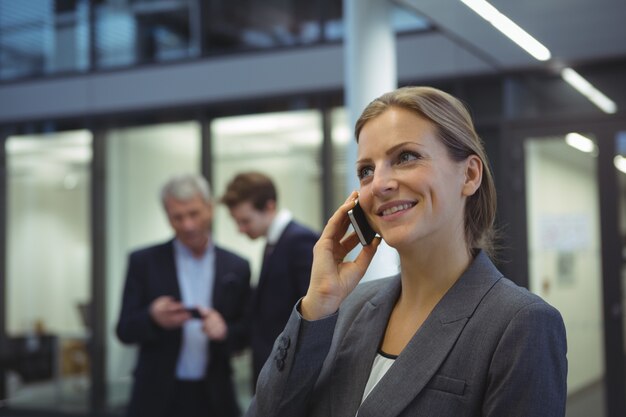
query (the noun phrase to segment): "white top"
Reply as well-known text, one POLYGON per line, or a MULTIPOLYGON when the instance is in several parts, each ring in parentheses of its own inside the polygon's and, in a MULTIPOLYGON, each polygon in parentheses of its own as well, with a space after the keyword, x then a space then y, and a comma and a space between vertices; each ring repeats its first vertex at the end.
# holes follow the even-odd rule
POLYGON ((276 243, 289 223, 292 219, 292 215, 289 211, 285 210, 280 210, 275 217, 270 225, 268 229, 267 236, 267 243, 272 245, 276 243))
POLYGON ((395 356, 388 355, 384 355, 379 351, 374 360, 370 375, 364 391, 361 403, 365 400, 377 384, 384 376, 390 368, 395 362, 395 356))

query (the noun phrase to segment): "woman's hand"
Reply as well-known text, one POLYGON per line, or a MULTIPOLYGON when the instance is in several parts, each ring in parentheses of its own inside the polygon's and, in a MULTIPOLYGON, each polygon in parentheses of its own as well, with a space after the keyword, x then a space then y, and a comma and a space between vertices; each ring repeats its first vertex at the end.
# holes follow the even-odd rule
POLYGON ((301 303, 301 314, 305 320, 316 320, 335 313, 341 303, 356 286, 365 273, 380 243, 380 238, 375 238, 370 245, 364 246, 354 261, 344 262, 345 257, 359 242, 356 234, 352 233, 344 238, 350 223, 347 212, 354 207, 358 195, 355 190, 342 206, 341 205, 329 220, 313 250, 314 253, 310 284, 307 292, 301 303))

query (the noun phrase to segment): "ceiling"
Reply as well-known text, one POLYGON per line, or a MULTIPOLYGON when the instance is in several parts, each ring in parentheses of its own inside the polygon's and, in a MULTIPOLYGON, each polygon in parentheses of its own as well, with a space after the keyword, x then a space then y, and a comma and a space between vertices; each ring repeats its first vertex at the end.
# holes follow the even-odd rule
POLYGON ((446 37, 480 60, 493 71, 504 71, 548 66, 558 69, 564 66, 573 66, 595 62, 626 58, 626 0, 526 0, 522 1, 500 0, 489 0, 492 5, 533 36, 552 52, 552 60, 545 62, 538 61, 506 37, 459 0, 391 0, 397 4, 409 8, 429 19, 442 35, 446 37))

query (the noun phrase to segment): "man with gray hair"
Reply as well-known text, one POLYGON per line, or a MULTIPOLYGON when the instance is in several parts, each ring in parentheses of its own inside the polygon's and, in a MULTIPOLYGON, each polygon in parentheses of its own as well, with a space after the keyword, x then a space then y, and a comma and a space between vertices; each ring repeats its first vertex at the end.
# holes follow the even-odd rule
POLYGON ((127 416, 176 417, 235 417, 240 414, 231 375, 231 354, 245 346, 247 330, 244 312, 250 295, 250 267, 246 260, 215 245, 211 233, 213 203, 208 182, 200 175, 186 174, 171 178, 163 187, 161 193, 162 204, 175 236, 169 241, 135 251, 130 255, 117 334, 122 343, 139 345, 139 353, 127 416))

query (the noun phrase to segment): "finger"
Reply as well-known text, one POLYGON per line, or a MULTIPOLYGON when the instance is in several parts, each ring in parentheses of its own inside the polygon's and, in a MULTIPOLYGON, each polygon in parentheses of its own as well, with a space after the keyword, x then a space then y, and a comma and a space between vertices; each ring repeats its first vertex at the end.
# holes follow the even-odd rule
POLYGON ((342 247, 346 250, 346 254, 355 248, 360 242, 357 234, 353 231, 344 237, 340 243, 342 247))
POLYGON ((354 261, 354 262, 364 274, 373 258, 382 239, 377 236, 373 240, 369 245, 363 247, 363 248, 354 261))
POLYGON ((354 207, 357 195, 356 191, 353 191, 348 198, 334 213, 328 221, 327 224, 322 233, 322 237, 325 237, 340 240, 345 234, 349 224, 348 211, 354 207))

